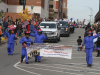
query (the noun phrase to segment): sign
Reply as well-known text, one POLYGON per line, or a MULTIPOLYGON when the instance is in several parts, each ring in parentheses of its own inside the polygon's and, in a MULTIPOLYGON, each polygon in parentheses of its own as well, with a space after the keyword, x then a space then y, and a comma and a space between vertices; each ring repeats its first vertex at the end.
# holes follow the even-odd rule
POLYGON ((22 26, 24 28, 30 23, 27 21, 23 23, 25 24, 22 26))
POLYGON ((47 57, 58 57, 62 58, 71 59, 72 53, 72 46, 56 45, 54 44, 35 44, 31 46, 26 48, 27 49, 27 53, 29 56, 31 52, 32 53, 34 51, 39 50, 40 54, 40 56, 47 57))

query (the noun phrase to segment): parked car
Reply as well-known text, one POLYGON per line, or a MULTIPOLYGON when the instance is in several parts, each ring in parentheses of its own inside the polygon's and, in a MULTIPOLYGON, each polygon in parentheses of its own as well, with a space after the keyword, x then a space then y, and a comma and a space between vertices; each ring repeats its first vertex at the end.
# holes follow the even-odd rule
POLYGON ((59 27, 57 22, 41 22, 40 25, 39 25, 44 34, 47 34, 48 38, 48 40, 53 40, 57 43, 59 40, 60 42, 60 27, 59 27))
POLYGON ((69 36, 70 34, 70 26, 67 21, 59 21, 61 30, 60 33, 60 35, 64 35, 69 36))

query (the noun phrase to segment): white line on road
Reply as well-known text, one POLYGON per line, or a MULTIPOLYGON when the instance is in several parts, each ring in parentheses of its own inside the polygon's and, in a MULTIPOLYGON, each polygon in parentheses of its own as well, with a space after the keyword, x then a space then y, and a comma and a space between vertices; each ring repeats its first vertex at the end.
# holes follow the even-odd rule
MULTIPOLYGON (((53 70, 40 68, 32 67, 25 66, 17 65, 18 66, 22 67, 31 68, 43 70, 51 71, 63 73, 75 74, 77 75, 79 74, 73 73, 72 73, 61 71, 53 70)), ((81 75, 83 75, 82 73, 81 75)), ((46 66, 46 65, 45 64, 45 66, 46 66)), ((54 67, 53 66, 53 68, 54 68, 54 67)), ((60 68, 60 67, 59 66, 59 68, 60 68)), ((73 68, 73 70, 74 70, 74 69, 73 68)), ((78 70, 77 69, 77 71, 78 71, 78 70)))
POLYGON ((25 70, 18 67, 16 66, 21 62, 17 62, 14 66, 16 68, 23 71, 33 74, 38 75, 42 75, 37 73, 36 73, 25 70))

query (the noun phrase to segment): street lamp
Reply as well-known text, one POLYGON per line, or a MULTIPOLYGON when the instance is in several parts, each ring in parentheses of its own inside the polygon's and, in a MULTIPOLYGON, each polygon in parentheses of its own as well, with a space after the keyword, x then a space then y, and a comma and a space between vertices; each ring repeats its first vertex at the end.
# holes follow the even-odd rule
POLYGON ((31 21, 32 19, 33 7, 35 6, 31 5, 31 21))
POLYGON ((93 12, 92 8, 87 6, 91 11, 90 15, 91 14, 90 16, 89 14, 90 18, 90 24, 93 24, 93 12), (92 23, 91 20, 91 15, 92 17, 92 23))

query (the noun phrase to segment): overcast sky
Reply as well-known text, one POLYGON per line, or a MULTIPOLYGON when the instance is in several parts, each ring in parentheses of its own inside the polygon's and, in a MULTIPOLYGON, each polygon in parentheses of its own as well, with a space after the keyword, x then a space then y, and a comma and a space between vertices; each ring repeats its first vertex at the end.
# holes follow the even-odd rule
POLYGON ((90 16, 89 15, 91 14, 91 10, 89 8, 90 6, 93 10, 93 20, 94 18, 94 17, 99 10, 99 0, 68 0, 68 17, 69 19, 72 18, 77 21, 78 18, 80 22, 81 20, 82 22, 85 18, 86 20, 85 24, 86 23, 88 23, 90 19, 90 16))

